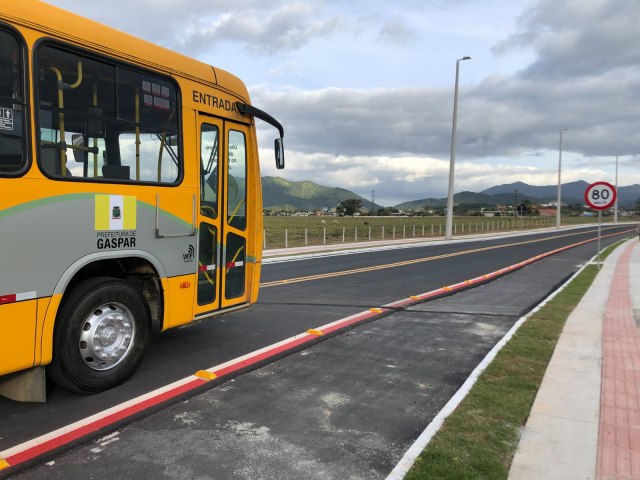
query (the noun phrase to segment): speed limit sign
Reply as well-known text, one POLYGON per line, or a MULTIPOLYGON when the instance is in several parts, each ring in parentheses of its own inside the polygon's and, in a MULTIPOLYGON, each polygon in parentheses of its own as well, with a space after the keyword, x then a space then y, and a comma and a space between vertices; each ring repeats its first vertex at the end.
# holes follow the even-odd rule
POLYGON ((596 182, 588 186, 585 192, 585 200, 588 206, 596 210, 604 210, 613 206, 616 200, 617 195, 616 188, 612 185, 610 183, 601 181, 602 182, 596 182))

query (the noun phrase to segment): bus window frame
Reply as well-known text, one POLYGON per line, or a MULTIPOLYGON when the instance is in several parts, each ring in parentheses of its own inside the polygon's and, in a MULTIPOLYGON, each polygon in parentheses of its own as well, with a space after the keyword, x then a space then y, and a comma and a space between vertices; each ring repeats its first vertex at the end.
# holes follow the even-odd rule
MULTIPOLYGON (((48 179, 55 181, 112 185, 127 185, 161 187, 180 187, 184 181, 186 161, 184 151, 184 130, 182 108, 182 91, 179 83, 172 75, 160 70, 154 70, 147 67, 104 54, 100 51, 86 48, 80 45, 70 43, 51 37, 44 36, 38 39, 34 44, 32 50, 33 79, 34 123, 35 128, 33 138, 34 142, 37 146, 41 129, 40 122, 40 91, 37 87, 39 66, 38 55, 40 48, 50 46, 69 53, 86 57, 92 60, 104 62, 117 68, 122 67, 134 72, 159 78, 173 85, 176 93, 177 135, 179 140, 178 153, 180 162, 178 175, 173 183, 166 183, 154 181, 147 181, 127 180, 112 178, 100 178, 51 175, 42 165, 40 154, 40 148, 35 148, 36 162, 41 173, 48 179)), ((115 96, 117 103, 118 93, 116 88, 115 96)), ((119 120, 117 115, 112 120, 119 120)))
POLYGON ((29 49, 25 39, 21 32, 13 26, 4 22, 0 22, 0 30, 4 31, 11 35, 16 39, 20 51, 21 65, 21 73, 20 77, 23 98, 21 99, 23 109, 22 130, 23 134, 21 139, 22 147, 22 165, 20 169, 14 172, 0 172, 0 178, 18 178, 24 176, 30 169, 32 164, 31 143, 32 136, 31 127, 31 115, 30 102, 31 96, 29 64, 29 49))

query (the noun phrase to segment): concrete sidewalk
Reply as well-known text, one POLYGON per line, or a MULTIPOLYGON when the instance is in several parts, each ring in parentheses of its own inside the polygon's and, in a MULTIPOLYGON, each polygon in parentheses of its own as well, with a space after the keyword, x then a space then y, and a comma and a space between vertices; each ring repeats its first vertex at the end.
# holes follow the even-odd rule
POLYGON ((633 239, 614 251, 604 263, 596 279, 579 304, 567 320, 535 401, 510 470, 509 479, 640 479, 640 338, 634 317, 634 311, 640 311, 640 248, 637 240, 633 239))

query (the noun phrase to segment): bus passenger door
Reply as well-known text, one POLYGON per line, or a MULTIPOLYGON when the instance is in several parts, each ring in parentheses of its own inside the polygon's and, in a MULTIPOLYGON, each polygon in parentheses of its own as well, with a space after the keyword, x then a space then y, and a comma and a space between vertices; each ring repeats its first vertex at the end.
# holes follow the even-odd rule
POLYGON ((214 117, 199 115, 198 120, 200 163, 198 225, 198 261, 196 303, 194 310, 195 316, 204 316, 220 308, 221 272, 220 264, 221 258, 221 218, 224 214, 223 205, 220 196, 222 181, 220 173, 224 170, 220 160, 220 153, 222 149, 222 122, 214 117))
POLYGON ((247 219, 248 208, 247 195, 254 192, 248 192, 247 185, 249 128, 245 126, 225 121, 225 165, 223 182, 224 192, 224 206, 222 212, 222 229, 223 239, 221 272, 222 282, 221 306, 224 308, 246 303, 249 297, 247 259, 247 241, 250 234, 250 225, 247 219))
POLYGON ((195 317, 204 317, 218 310, 246 303, 249 296, 247 265, 247 244, 249 226, 247 220, 247 140, 249 132, 248 127, 237 124, 200 114, 198 122, 199 129, 200 175, 200 198, 198 216, 198 281, 195 310, 195 317))

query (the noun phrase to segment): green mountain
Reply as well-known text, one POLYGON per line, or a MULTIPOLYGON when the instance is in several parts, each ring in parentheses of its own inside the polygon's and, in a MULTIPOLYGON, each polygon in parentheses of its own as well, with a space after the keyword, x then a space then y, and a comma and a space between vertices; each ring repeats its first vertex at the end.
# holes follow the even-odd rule
MULTIPOLYGON (((371 201, 360 196, 355 193, 343 188, 323 186, 310 181, 290 181, 277 177, 268 177, 262 177, 263 203, 264 208, 282 207, 286 205, 290 206, 293 210, 310 211, 320 208, 335 208, 339 202, 355 198, 361 200, 364 207, 370 208, 371 201)), ((374 209, 382 208, 378 205, 374 204, 374 209)))
MULTIPOLYGON (((424 199, 404 202, 393 207, 403 211, 417 211, 423 208, 446 207, 447 198, 440 199, 434 198, 426 198, 424 199)), ((455 201, 455 195, 454 198, 455 201)))
MULTIPOLYGON (((511 205, 524 200, 528 200, 533 203, 537 203, 541 200, 530 195, 526 195, 518 191, 517 196, 514 190, 493 194, 469 192, 469 191, 462 192, 454 194, 454 205, 464 205, 478 207, 492 207, 498 205, 511 205)), ((439 199, 429 198, 406 202, 396 205, 395 208, 404 211, 417 211, 423 208, 445 207, 447 202, 447 197, 439 199)), ((579 203, 578 199, 563 197, 563 203, 579 203)))
MULTIPOLYGON (((522 182, 517 182, 510 184, 505 184, 492 187, 481 192, 481 193, 493 196, 513 194, 514 190, 518 190, 519 194, 526 194, 531 199, 535 198, 540 203, 555 202, 557 198, 557 185, 539 186, 534 186, 526 184, 522 182)), ((590 184, 585 181, 575 181, 562 184, 562 202, 566 204, 584 203, 584 192, 590 184)), ((618 187, 618 205, 622 207, 633 208, 637 203, 640 198, 640 185, 635 184, 631 185, 618 187)))
MULTIPOLYGON (((310 181, 290 181, 277 177, 262 177, 262 183, 264 208, 281 208, 286 206, 288 210, 312 211, 321 208, 335 208, 339 202, 354 198, 361 200, 363 208, 371 208, 371 201, 347 189, 323 186, 310 181)), ((516 189, 518 203, 526 199, 533 203, 555 202, 556 186, 536 187, 520 182, 511 184, 496 186, 479 193, 466 191, 454 194, 454 204, 478 207, 491 207, 497 205, 513 205, 516 201, 516 189)), ((584 203, 583 194, 588 183, 582 181, 563 184, 562 199, 564 204, 584 203)), ((445 208, 447 200, 446 198, 428 198, 401 203, 394 208, 404 211, 417 211, 423 208, 445 208)), ((640 200, 640 185, 632 185, 618 189, 620 206, 633 206, 640 200)), ((375 203, 373 207, 376 211, 382 207, 375 203)))
MULTIPOLYGON (((499 195, 487 195, 487 194, 465 191, 454 194, 454 204, 459 205, 463 204, 468 205, 483 205, 492 206, 501 203, 511 203, 515 200, 512 194, 509 201, 502 201, 502 199, 498 199, 499 195)), ((419 210, 425 207, 430 208, 438 207, 442 208, 446 206, 447 197, 439 199, 431 198, 405 202, 394 207, 404 211, 419 210)), ((519 196, 519 200, 527 198, 523 196, 519 196)))

